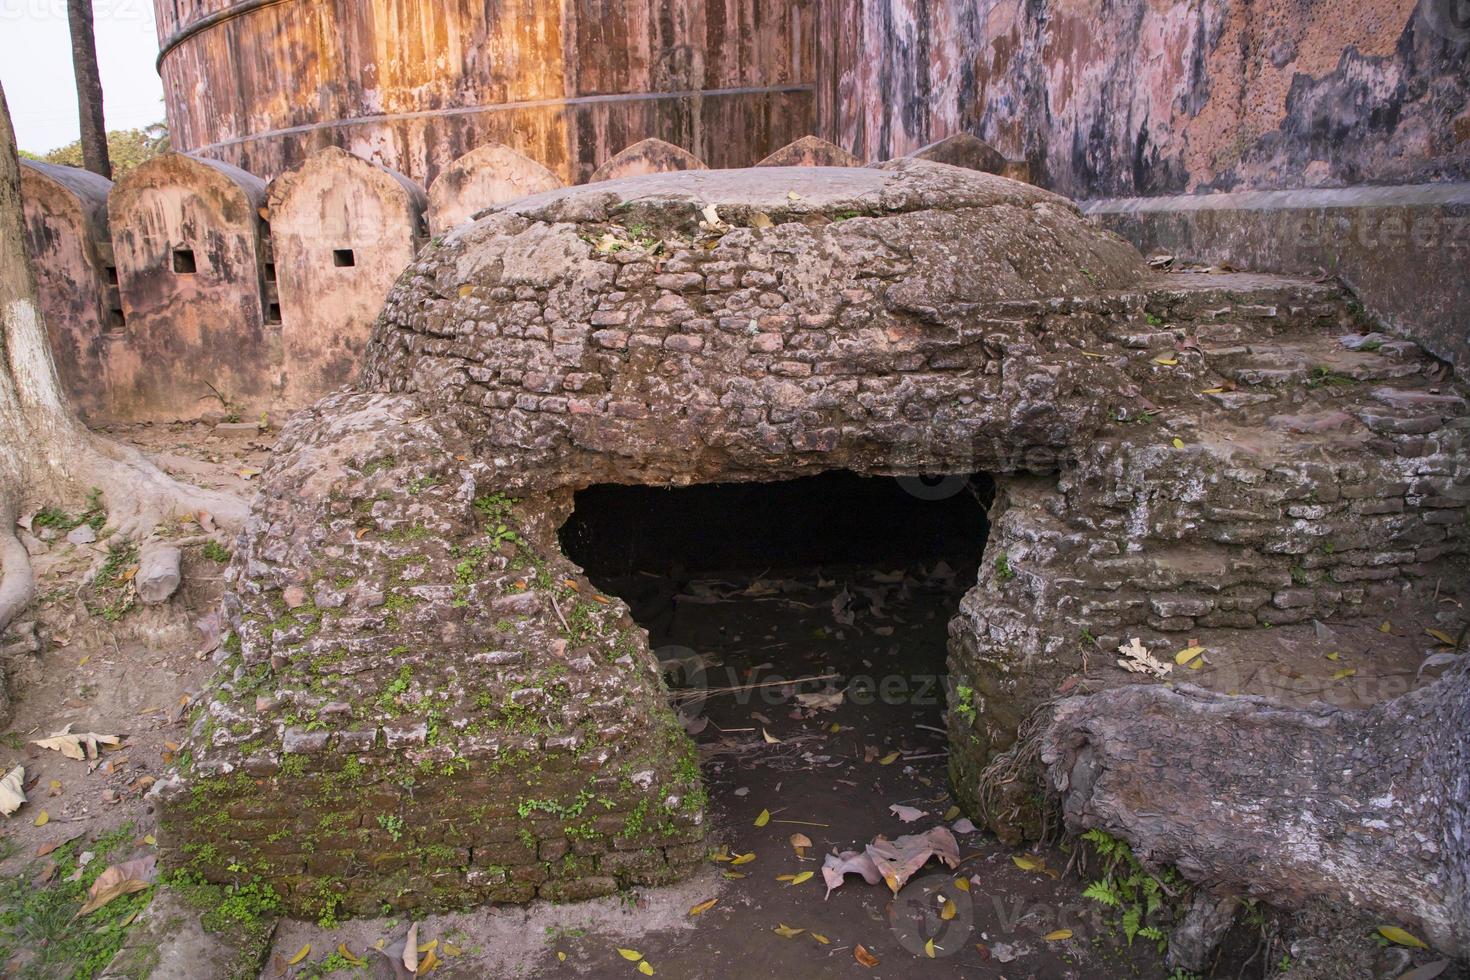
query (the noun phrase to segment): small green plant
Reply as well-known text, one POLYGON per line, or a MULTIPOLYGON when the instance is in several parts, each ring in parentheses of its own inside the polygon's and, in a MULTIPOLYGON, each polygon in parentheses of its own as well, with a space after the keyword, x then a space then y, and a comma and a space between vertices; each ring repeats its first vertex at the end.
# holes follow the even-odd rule
POLYGON ((35 514, 32 520, 32 528, 48 528, 64 533, 84 524, 88 525, 93 531, 100 532, 106 523, 107 512, 101 498, 102 489, 94 487, 86 494, 86 507, 80 515, 74 517, 64 510, 54 507, 45 507, 35 514))
POLYGON ((1083 896, 1118 912, 1118 923, 1131 947, 1136 936, 1153 941, 1161 954, 1167 947, 1169 934, 1157 924, 1164 915, 1173 914, 1167 899, 1182 895, 1188 888, 1173 869, 1166 869, 1158 878, 1144 869, 1127 844, 1099 830, 1093 829, 1083 834, 1083 839, 1091 843, 1103 862, 1103 877, 1090 883, 1083 891, 1083 896))
POLYGON ((377 815, 377 822, 389 835, 394 842, 398 842, 403 837, 405 825, 403 818, 396 815, 377 815))
POLYGON ((970 686, 960 685, 955 688, 955 699, 952 709, 956 715, 964 719, 967 724, 973 724, 977 713, 974 701, 976 692, 970 686))
POLYGON ((1007 554, 1002 553, 995 560, 994 564, 996 579, 999 583, 1004 583, 1014 579, 1016 577, 1016 573, 1012 568, 1007 554))
POLYGON ((1350 377, 1334 372, 1328 365, 1319 365, 1312 370, 1307 382, 1307 388, 1333 387, 1353 385, 1357 382, 1350 377))
POLYGON ((231 552, 218 542, 211 540, 203 544, 202 553, 205 558, 221 564, 227 564, 231 559, 231 552))
POLYGON ((109 622, 116 622, 128 613, 136 604, 136 593, 131 584, 131 577, 128 573, 138 561, 139 551, 137 546, 125 541, 117 541, 110 546, 108 556, 99 567, 92 583, 93 600, 89 605, 89 611, 109 622))
POLYGON ((1151 326, 1160 326, 1163 324, 1163 320, 1152 312, 1146 312, 1145 317, 1146 323, 1151 326))

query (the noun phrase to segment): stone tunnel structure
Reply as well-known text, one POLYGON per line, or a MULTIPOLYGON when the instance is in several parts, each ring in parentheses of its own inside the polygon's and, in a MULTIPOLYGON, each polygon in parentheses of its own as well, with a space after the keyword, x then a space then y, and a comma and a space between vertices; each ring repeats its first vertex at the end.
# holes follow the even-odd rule
POLYGON ((581 897, 681 876, 705 856, 704 798, 693 748, 666 704, 656 661, 622 601, 597 592, 556 541, 577 489, 596 483, 667 485, 773 480, 836 469, 886 475, 989 472, 998 488, 980 574, 949 626, 951 777, 968 810, 1011 839, 1037 831, 1024 779, 995 795, 982 773, 1012 750, 1024 719, 1081 678, 1088 690, 1142 679, 1087 654, 1135 637, 1162 659, 1190 640, 1211 650, 1197 684, 1251 693, 1250 661, 1261 627, 1380 616, 1420 581, 1465 582, 1470 418, 1463 388, 1414 343, 1369 335, 1350 298, 1335 284, 1255 275, 1154 275, 1128 243, 1087 223, 1072 203, 1033 186, 942 164, 905 160, 882 168, 779 167, 655 174, 548 192, 499 207, 427 247, 390 293, 357 384, 296 415, 283 433, 229 572, 230 641, 193 721, 186 766, 158 790, 165 858, 222 881, 242 872, 272 882, 297 913, 455 907, 481 901, 581 897))

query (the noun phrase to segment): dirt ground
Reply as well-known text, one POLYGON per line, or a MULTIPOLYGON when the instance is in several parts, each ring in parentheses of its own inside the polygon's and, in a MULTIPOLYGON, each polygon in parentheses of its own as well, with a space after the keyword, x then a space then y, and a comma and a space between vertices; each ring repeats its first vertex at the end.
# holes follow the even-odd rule
MULTIPOLYGON (((599 582, 629 600, 679 686, 675 698, 702 751, 711 800, 713 858, 705 872, 681 884, 582 903, 482 909, 419 921, 417 938, 437 977, 814 977, 1177 978, 1148 938, 1126 941, 1117 914, 1082 894, 1103 871, 1096 856, 1056 847, 1016 852, 960 821, 947 789, 943 681, 946 622, 974 569, 936 562, 905 567, 844 566, 599 582), (959 844, 957 868, 931 861, 898 893, 853 874, 828 895, 821 869, 825 853, 947 826, 959 844)), ((14 716, 0 744, 4 772, 23 764, 29 802, 0 824, 0 962, 7 977, 96 977, 144 912, 154 890, 125 897, 85 919, 72 916, 104 866, 151 855, 153 825, 145 795, 179 749, 187 708, 209 673, 227 541, 195 514, 167 532, 187 542, 183 588, 163 607, 131 606, 126 582, 86 583, 108 560, 110 541, 69 545, 60 534, 36 549, 41 595, 32 617, 39 653, 7 639, 14 716), (120 737, 95 760, 73 760, 32 743, 65 728, 120 737)), ((260 977, 395 976, 382 950, 405 937, 407 919, 383 918, 335 924, 283 921, 278 925, 260 977)), ((115 433, 159 454, 171 473, 245 494, 268 454, 270 435, 224 437, 201 425, 135 426, 115 433)), ((1403 676, 1422 656, 1418 627, 1407 617, 1384 633, 1367 626, 1275 631, 1254 654, 1268 661, 1270 644, 1340 646, 1368 675, 1403 676)), ((1237 924, 1207 977, 1265 977, 1284 973, 1305 948, 1264 913, 1237 924)), ((1370 976, 1400 977, 1413 963, 1402 950, 1370 951, 1370 976)), ((1243 662, 1233 676, 1280 685, 1284 675, 1243 662)), ((1335 667, 1324 678, 1284 676, 1299 695, 1303 684, 1326 690, 1335 667)))

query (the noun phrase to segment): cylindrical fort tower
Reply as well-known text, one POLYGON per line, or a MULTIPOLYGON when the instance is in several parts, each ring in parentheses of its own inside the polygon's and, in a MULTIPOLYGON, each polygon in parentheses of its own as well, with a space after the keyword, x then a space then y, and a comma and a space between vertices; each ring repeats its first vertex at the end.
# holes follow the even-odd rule
POLYGON ((746 166, 812 129, 813 5, 807 0, 155 0, 161 49, 159 60, 174 148, 224 160, 269 180, 325 145, 337 145, 428 184, 451 160, 487 141, 503 141, 573 182, 585 180, 601 162, 631 143, 652 136, 683 146, 713 166, 746 166))

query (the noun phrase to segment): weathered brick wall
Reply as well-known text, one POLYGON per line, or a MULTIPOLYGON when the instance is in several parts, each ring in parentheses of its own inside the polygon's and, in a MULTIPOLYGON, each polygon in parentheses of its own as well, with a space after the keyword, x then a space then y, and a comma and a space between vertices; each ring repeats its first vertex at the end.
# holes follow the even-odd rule
POLYGON ((256 503, 225 607, 234 631, 217 681, 195 719, 184 785, 171 787, 163 824, 169 859, 217 876, 233 865, 274 883, 293 910, 308 914, 469 905, 480 901, 584 897, 679 875, 702 857, 703 796, 693 749, 664 700, 655 660, 622 603, 599 595, 555 548, 553 516, 570 498, 514 501, 498 492, 495 467, 463 457, 470 440, 446 421, 426 419, 411 398, 340 394, 294 418, 264 479, 270 486, 256 503))

